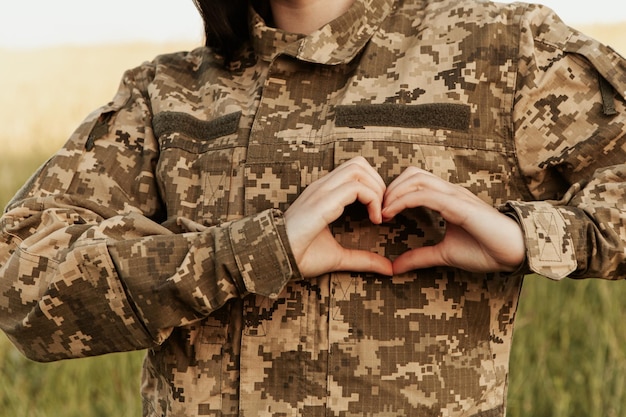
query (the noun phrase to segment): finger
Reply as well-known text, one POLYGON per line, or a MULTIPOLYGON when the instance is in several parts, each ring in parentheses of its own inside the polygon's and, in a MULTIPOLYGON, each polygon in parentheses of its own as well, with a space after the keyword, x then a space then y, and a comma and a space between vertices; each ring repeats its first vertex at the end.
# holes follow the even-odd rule
POLYGON ((381 224, 383 219, 382 212, 382 207, 383 197, 382 192, 375 190, 360 182, 351 182, 339 186, 328 194, 328 198, 333 198, 335 195, 339 200, 339 204, 329 223, 336 220, 343 213, 343 209, 348 205, 357 201, 366 206, 368 213, 368 217, 373 224, 381 224))
POLYGON ((382 202, 386 187, 382 178, 367 162, 364 158, 355 158, 341 165, 328 175, 312 184, 303 194, 299 202, 305 204, 309 210, 315 212, 317 205, 322 205, 321 209, 328 214, 323 216, 327 224, 340 216, 346 206, 358 201, 367 207, 370 220, 379 225, 382 221, 382 202))
POLYGON ((368 251, 344 249, 341 257, 342 261, 337 270, 342 271, 367 272, 377 273, 382 275, 391 276, 393 275, 393 266, 390 260, 380 255, 368 251))
POLYGON ((414 207, 418 207, 423 204, 417 201, 419 194, 414 194, 429 189, 439 191, 446 186, 446 182, 423 170, 415 167, 411 167, 406 170, 389 185, 385 192, 383 199, 383 215, 385 219, 390 219, 406 208, 414 207), (413 198, 407 201, 407 195, 413 198))
POLYGON ((363 169, 380 188, 383 192, 386 188, 386 184, 380 175, 376 170, 365 158, 361 156, 357 156, 342 164, 338 167, 348 167, 353 164, 357 165, 363 169))
POLYGON ((289 234, 294 240, 307 242, 314 238, 323 229, 340 217, 346 206, 356 201, 366 205, 370 219, 373 223, 378 224, 382 222, 382 214, 381 210, 382 200, 382 195, 360 182, 339 183, 334 189, 327 190, 323 189, 310 193, 304 198, 300 198, 285 212, 285 219, 289 234))
POLYGON ((378 172, 369 164, 365 158, 361 157, 356 157, 340 165, 336 168, 328 175, 326 176, 327 184, 330 187, 338 182, 343 182, 356 181, 361 182, 367 185, 371 188, 383 194, 386 189, 386 184, 378 172))
POLYGON ((459 224, 477 209, 494 209, 488 205, 463 187, 455 185, 434 176, 422 176, 419 180, 414 179, 398 186, 391 195, 385 194, 382 213, 385 219, 389 219, 408 208, 425 207, 438 212, 447 220, 459 224))
POLYGON ((316 239, 309 244, 304 252, 296 252, 294 249, 294 254, 299 270, 305 278, 317 276, 328 272, 341 271, 374 272, 385 275, 392 275, 393 271, 391 260, 372 252, 354 249, 347 249, 340 245, 326 228, 316 239))
POLYGON ((443 207, 454 204, 454 199, 444 193, 432 190, 423 190, 414 190, 398 196, 392 200, 384 200, 382 212, 384 218, 389 219, 394 217, 399 213, 407 209, 421 207, 429 208, 438 212, 443 207))
POLYGON ((442 258, 440 253, 435 246, 426 246, 405 252, 395 259, 392 264, 394 274, 399 274, 414 270, 434 267, 439 266, 446 266, 446 262, 442 258))
POLYGON ((385 198, 394 198, 396 195, 405 193, 407 189, 413 189, 419 186, 419 181, 421 177, 430 178, 438 178, 428 171, 417 167, 408 167, 386 187, 385 198))

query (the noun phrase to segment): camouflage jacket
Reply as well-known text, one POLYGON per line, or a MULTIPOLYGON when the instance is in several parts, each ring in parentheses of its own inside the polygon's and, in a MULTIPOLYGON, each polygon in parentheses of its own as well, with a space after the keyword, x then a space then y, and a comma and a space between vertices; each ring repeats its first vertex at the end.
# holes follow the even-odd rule
MULTIPOLYGON (((564 25, 550 10, 536 6, 460 0, 357 0, 347 13, 306 38, 271 29, 253 12, 250 46, 227 66, 207 48, 163 56, 127 72, 113 101, 88 117, 67 142, 20 191, 2 216, 0 242, 0 325, 13 341, 31 359, 46 361, 147 348, 142 389, 146 416, 502 416, 505 412, 506 387, 513 323, 523 275, 533 272, 553 279, 595 277, 618 279, 624 276, 626 144, 626 64, 616 53, 564 25), (294 262, 281 214, 305 186, 357 154, 365 156, 388 183, 410 165, 422 167, 469 190, 520 221, 528 248, 525 266, 514 274, 477 274, 439 267, 391 277, 345 272, 303 280, 294 262)), ((393 258, 409 248, 438 242, 446 228, 437 213, 416 208, 381 226, 371 226, 361 206, 353 205, 330 227, 343 246, 372 250, 393 258)))

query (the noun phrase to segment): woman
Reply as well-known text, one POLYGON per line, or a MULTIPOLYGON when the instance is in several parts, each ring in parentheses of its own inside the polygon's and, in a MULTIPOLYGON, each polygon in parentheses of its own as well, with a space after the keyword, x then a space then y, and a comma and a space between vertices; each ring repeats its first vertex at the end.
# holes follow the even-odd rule
POLYGON ((207 46, 188 53, 168 54, 127 72, 114 100, 88 117, 64 146, 15 197, 2 219, 0 253, 0 326, 31 359, 46 361, 147 348, 143 379, 144 415, 399 415, 504 416, 509 355, 515 312, 523 275, 532 272, 554 279, 593 277, 622 279, 624 268, 624 142, 626 75, 621 57, 563 24, 550 10, 535 5, 443 0, 272 0, 252 5, 246 17, 237 2, 197 2, 206 22, 207 46))

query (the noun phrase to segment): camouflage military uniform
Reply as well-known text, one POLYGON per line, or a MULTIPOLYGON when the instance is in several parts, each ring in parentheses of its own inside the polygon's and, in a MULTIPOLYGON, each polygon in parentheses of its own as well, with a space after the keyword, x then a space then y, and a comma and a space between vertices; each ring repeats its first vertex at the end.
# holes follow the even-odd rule
MULTIPOLYGON (((348 13, 306 38, 268 28, 257 14, 252 14, 252 44, 227 68, 207 48, 160 57, 126 73, 115 100, 88 117, 66 144, 18 194, 2 217, 0 248, 0 324, 26 356, 44 361, 147 348, 142 389, 146 416, 502 416, 505 412, 506 385, 513 324, 523 274, 534 272, 557 280, 568 276, 622 279, 624 272, 626 144, 625 63, 616 53, 563 25, 548 9, 526 5, 499 5, 479 1, 357 0, 348 13), (515 274, 477 274, 439 267, 391 277, 345 272, 301 280, 287 240, 282 213, 306 186, 357 154, 365 156, 388 183, 410 165, 422 167, 469 190, 519 220, 526 236, 527 263, 515 274)), ((441 240, 445 225, 437 214, 416 208, 381 226, 370 225, 363 209, 355 203, 330 227, 343 246, 371 250, 392 258, 411 248, 441 240)))

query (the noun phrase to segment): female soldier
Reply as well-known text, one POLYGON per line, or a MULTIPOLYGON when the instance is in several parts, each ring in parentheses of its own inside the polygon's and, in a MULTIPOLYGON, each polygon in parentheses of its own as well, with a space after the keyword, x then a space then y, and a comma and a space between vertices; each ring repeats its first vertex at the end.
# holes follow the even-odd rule
POLYGON ((207 45, 190 52, 165 55, 127 72, 113 101, 90 115, 58 153, 48 161, 10 203, 0 225, 0 325, 18 347, 32 359, 46 361, 147 348, 142 387, 145 415, 504 416, 509 355, 514 318, 523 275, 532 272, 554 279, 593 277, 623 279, 625 227, 625 63, 617 54, 563 24, 549 9, 534 5, 451 0, 276 0, 248 2, 197 0, 206 23, 207 45))

